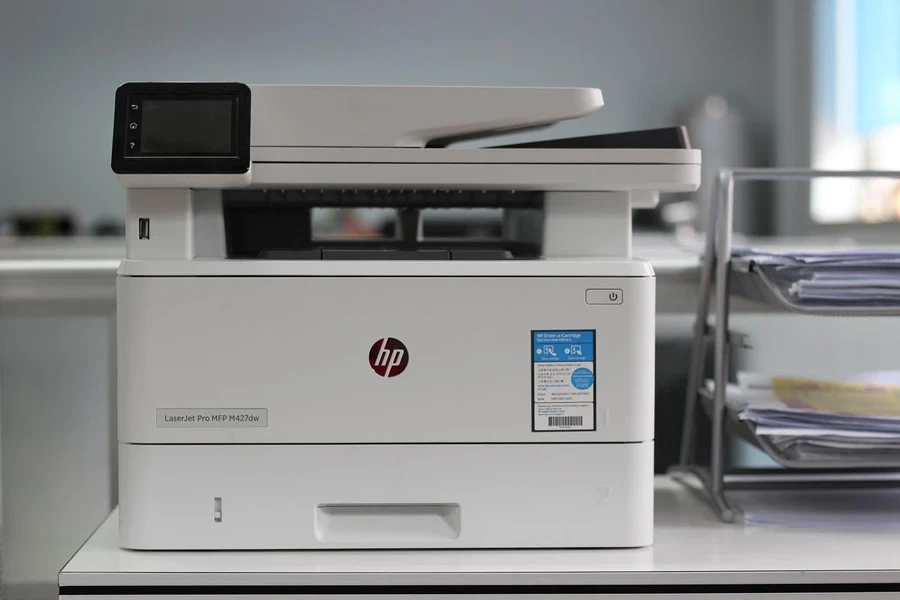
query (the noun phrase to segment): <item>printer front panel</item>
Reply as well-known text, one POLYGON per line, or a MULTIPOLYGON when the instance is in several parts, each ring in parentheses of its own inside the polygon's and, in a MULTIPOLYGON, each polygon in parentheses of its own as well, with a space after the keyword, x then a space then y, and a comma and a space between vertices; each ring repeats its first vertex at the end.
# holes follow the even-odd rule
POLYGON ((160 444, 205 443, 234 444, 512 442, 632 442, 653 440, 654 332, 654 279, 650 277, 434 277, 366 277, 363 266, 359 277, 118 277, 119 440, 125 443, 160 444))

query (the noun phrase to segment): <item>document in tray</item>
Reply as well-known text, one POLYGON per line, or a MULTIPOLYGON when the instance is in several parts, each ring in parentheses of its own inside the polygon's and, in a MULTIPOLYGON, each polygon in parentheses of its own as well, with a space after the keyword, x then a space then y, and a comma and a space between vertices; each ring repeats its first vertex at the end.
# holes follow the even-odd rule
POLYGON ((870 416, 875 415, 900 417, 900 386, 892 385, 884 385, 850 382, 835 382, 806 379, 776 377, 771 380, 774 394, 791 408, 824 411, 835 413, 870 416))
POLYGON ((729 408, 739 420, 752 423, 757 436, 764 436, 787 458, 794 460, 816 460, 865 459, 875 462, 900 461, 900 387, 897 374, 871 374, 842 381, 832 381, 768 376, 740 372, 737 385, 730 385, 726 395, 729 408))
POLYGON ((849 305, 882 307, 900 304, 900 250, 830 250, 815 252, 778 253, 746 248, 734 248, 733 255, 737 258, 743 258, 757 264, 786 296, 798 302, 819 305, 845 306, 849 305))
POLYGON ((728 386, 728 406, 738 410, 740 419, 753 421, 759 425, 861 431, 869 433, 880 431, 900 432, 900 386, 882 376, 880 381, 856 378, 843 381, 832 381, 803 378, 772 377, 740 372, 737 385, 728 386))

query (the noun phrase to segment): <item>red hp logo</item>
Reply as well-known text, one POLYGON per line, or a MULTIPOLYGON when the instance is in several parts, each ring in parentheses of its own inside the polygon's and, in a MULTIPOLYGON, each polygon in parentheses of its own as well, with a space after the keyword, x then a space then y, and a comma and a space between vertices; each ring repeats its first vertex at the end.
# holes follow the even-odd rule
POLYGON ((400 340, 391 337, 380 339, 373 344, 369 352, 369 363, 371 368, 379 375, 383 377, 393 377, 401 374, 407 367, 409 360, 408 350, 400 340))

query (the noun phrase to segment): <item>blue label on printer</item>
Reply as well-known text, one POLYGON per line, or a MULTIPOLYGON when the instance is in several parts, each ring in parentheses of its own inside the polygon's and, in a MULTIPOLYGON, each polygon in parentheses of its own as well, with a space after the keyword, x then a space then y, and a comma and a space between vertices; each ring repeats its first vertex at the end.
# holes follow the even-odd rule
POLYGON ((532 417, 533 431, 596 431, 595 350, 596 330, 542 330, 532 332, 532 417))
POLYGON ((594 358, 594 330, 584 331, 533 331, 533 349, 535 362, 582 362, 586 361, 593 362, 594 358))

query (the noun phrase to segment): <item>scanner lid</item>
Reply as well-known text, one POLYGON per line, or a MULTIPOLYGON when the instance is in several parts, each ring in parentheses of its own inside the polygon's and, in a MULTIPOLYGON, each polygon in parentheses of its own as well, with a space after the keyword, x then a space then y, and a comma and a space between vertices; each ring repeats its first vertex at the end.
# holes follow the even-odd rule
POLYGON ((543 127, 560 121, 590 115, 603 105, 602 92, 595 88, 557 87, 376 86, 261 85, 252 85, 251 143, 254 147, 436 147, 455 141, 496 135, 500 133, 543 127))

